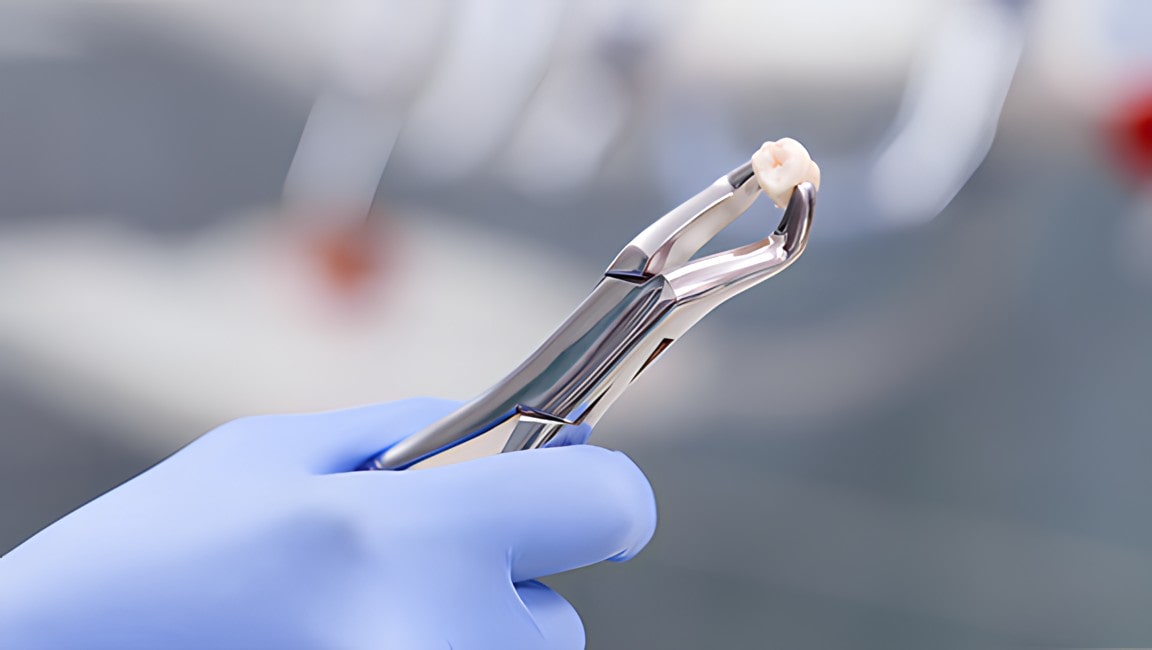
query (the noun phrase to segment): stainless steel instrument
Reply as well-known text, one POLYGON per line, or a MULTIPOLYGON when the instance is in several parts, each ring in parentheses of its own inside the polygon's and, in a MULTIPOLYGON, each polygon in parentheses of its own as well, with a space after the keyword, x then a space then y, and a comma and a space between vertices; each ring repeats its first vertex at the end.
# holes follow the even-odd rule
POLYGON ((691 327, 727 299, 779 273, 795 261, 805 250, 814 213, 815 188, 807 181, 796 186, 775 233, 749 245, 696 259, 692 256, 750 207, 761 190, 749 161, 647 227, 619 253, 593 291, 543 345, 507 377, 453 413, 371 458, 364 469, 395 470, 434 467, 505 452, 546 446, 564 427, 595 424, 631 383, 691 327))

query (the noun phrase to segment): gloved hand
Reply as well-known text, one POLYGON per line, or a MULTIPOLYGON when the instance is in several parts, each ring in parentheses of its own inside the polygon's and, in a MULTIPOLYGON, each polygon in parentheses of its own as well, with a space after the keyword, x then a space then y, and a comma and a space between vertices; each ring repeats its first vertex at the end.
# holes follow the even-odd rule
POLYGON ((453 649, 581 648, 585 639, 582 624, 571 605, 535 578, 603 561, 627 559, 637 553, 653 535, 656 513, 650 487, 639 469, 624 455, 585 445, 516 452, 444 467, 403 472, 351 472, 366 458, 453 410, 456 404, 432 400, 414 400, 329 413, 245 418, 220 427, 143 474, 62 519, 0 559, 0 648, 338 648, 453 649))

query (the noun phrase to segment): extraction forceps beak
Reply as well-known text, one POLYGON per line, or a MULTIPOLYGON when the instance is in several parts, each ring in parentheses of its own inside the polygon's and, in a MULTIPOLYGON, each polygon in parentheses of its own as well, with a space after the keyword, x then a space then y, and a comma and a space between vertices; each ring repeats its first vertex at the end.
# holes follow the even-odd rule
POLYGON ((667 278, 682 300, 701 292, 723 292, 726 299, 782 271, 800 255, 807 245, 814 208, 816 189, 807 181, 796 186, 775 232, 761 240, 739 248, 693 260, 693 256, 720 232, 747 211, 761 191, 750 162, 720 178, 704 191, 677 207, 636 236, 621 252, 606 271, 606 276, 624 279, 647 279, 660 274, 667 278))
POLYGON ((808 181, 796 185, 776 230, 763 239, 738 248, 694 259, 696 253, 749 208, 761 191, 750 161, 723 177, 646 228, 622 249, 591 293, 566 320, 527 360, 500 382, 453 413, 365 462, 364 469, 400 469, 433 467, 498 453, 542 447, 565 427, 579 424, 594 425, 624 390, 687 330, 725 300, 779 273, 793 263, 807 247, 817 190, 808 181))

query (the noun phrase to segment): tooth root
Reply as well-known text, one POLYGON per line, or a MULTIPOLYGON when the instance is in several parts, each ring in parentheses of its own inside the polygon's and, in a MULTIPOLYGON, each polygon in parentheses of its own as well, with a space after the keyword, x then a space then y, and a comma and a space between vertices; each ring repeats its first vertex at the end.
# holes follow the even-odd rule
POLYGON ((811 182, 818 190, 820 182, 820 170, 803 145, 791 138, 784 138, 773 142, 766 142, 752 157, 753 170, 761 187, 765 193, 776 206, 782 208, 786 206, 796 185, 806 181, 811 182))

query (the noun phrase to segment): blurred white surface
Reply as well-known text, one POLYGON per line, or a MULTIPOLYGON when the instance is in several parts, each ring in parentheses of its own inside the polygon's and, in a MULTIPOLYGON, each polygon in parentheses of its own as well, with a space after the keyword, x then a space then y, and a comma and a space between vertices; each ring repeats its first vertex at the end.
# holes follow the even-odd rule
MULTIPOLYGON (((124 433, 143 445, 166 449, 231 418, 260 413, 313 411, 422 395, 469 399, 512 369, 561 322, 597 280, 599 272, 576 267, 562 252, 471 227, 462 222, 428 218, 403 219, 392 234, 403 242, 394 274, 356 305, 343 304, 324 291, 274 220, 248 218, 178 245, 160 243, 123 229, 84 227, 11 229, 0 234, 0 294, 16 298, 0 302, 0 345, 22 364, 19 375, 58 404, 123 425, 124 433), (448 366, 429 359, 456 359, 448 366)), ((626 434, 635 418, 658 422, 693 408, 693 384, 710 376, 704 337, 692 337, 633 389, 611 416, 612 427, 626 434)))

